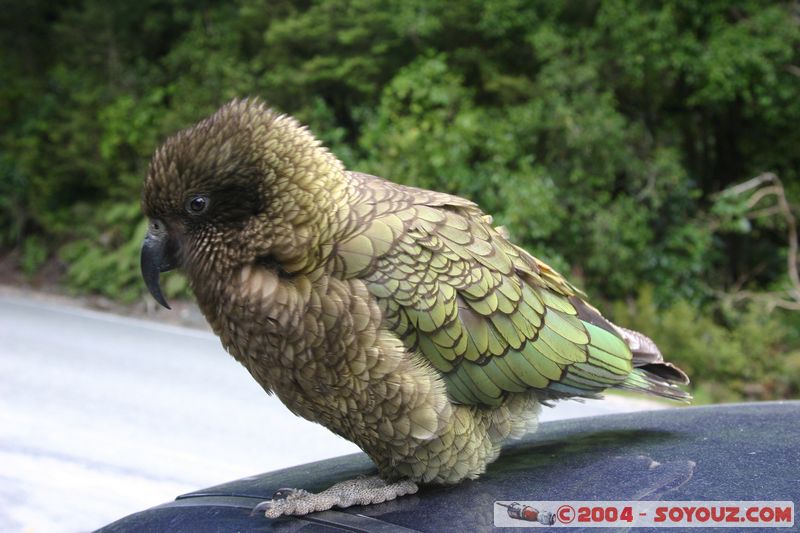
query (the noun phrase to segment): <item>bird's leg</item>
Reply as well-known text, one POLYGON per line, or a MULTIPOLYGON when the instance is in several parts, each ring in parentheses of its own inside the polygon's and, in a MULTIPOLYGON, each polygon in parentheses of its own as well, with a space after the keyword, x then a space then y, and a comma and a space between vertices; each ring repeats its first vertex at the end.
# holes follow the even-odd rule
POLYGON ((267 518, 275 518, 286 515, 303 515, 313 512, 324 511, 336 506, 344 508, 356 505, 365 505, 385 502, 404 495, 416 493, 419 487, 409 479, 389 484, 376 475, 371 477, 362 477, 338 483, 323 491, 315 494, 301 489, 280 489, 275 492, 272 500, 265 501, 259 504, 253 509, 253 514, 263 512, 267 518))

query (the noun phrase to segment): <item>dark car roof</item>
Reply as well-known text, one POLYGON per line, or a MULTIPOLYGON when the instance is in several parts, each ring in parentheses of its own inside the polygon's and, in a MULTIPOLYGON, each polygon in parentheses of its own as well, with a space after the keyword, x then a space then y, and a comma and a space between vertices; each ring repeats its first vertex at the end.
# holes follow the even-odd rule
POLYGON ((179 496, 175 501, 134 514, 102 528, 103 533, 137 531, 205 532, 210 531, 248 532, 253 531, 403 531, 477 531, 493 529, 494 501, 511 500, 762 500, 800 501, 800 401, 791 401, 672 409, 542 423, 538 431, 506 446, 498 459, 480 479, 448 487, 423 487, 418 494, 382 504, 318 513, 300 518, 265 519, 262 515, 250 517, 250 510, 281 487, 298 487, 313 491, 322 490, 336 482, 375 471, 366 455, 356 454, 250 477, 179 496))

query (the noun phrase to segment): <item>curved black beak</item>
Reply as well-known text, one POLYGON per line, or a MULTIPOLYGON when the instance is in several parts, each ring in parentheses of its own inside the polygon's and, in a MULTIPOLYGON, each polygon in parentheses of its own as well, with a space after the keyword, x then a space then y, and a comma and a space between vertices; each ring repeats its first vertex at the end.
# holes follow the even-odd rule
POLYGON ((141 253, 141 271, 143 279, 150 293, 156 301, 167 309, 171 309, 161 290, 159 277, 161 272, 169 271, 177 266, 177 247, 169 235, 164 224, 160 220, 152 219, 143 243, 141 253))

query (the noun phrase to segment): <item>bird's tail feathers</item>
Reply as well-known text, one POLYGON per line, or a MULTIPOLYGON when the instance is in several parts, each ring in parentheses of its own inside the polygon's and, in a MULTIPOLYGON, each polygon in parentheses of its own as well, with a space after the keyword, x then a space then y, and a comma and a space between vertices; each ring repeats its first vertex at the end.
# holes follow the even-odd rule
POLYGON ((644 368, 635 368, 623 383, 617 385, 617 388, 638 392, 642 392, 653 395, 687 403, 691 401, 692 396, 678 386, 678 382, 664 378, 657 374, 653 373, 648 369, 644 368))
POLYGON ((689 385, 689 378, 682 370, 673 364, 665 361, 658 347, 652 339, 639 332, 618 326, 612 323, 612 326, 628 345, 633 355, 632 363, 635 368, 630 375, 618 388, 642 392, 688 403, 693 398, 686 392, 677 385, 689 385))
POLYGON ((614 324, 601 315, 596 309, 581 299, 573 297, 571 301, 575 306, 582 320, 616 335, 623 340, 630 350, 632 355, 631 363, 634 369, 624 381, 615 387, 640 392, 685 402, 690 401, 692 397, 678 386, 689 384, 689 378, 682 370, 673 364, 665 361, 661 352, 654 341, 640 332, 621 327, 614 324))

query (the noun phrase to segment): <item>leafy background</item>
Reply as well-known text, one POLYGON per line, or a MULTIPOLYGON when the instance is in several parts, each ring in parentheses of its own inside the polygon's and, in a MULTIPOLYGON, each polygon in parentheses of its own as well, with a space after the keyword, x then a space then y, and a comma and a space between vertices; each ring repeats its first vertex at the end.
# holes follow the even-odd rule
MULTIPOLYGON (((33 278, 45 268, 56 272, 57 282, 77 293, 99 293, 128 303, 144 300, 137 270, 138 250, 145 228, 139 208, 140 187, 151 152, 170 133, 195 122, 231 98, 254 94, 305 122, 349 167, 410 184, 463 195, 478 202, 524 246, 568 275, 616 320, 652 335, 669 357, 690 372, 699 401, 800 397, 800 306, 787 272, 789 223, 774 210, 775 197, 764 198, 766 212, 755 215, 746 195, 730 194, 730 188, 769 171, 779 177, 791 213, 796 215, 800 186, 800 9, 797 1, 632 1, 424 0, 208 1, 0 0, 0 253, 7 264, 33 278)), ((174 296, 187 291, 180 277, 171 276, 167 291, 174 296)))

